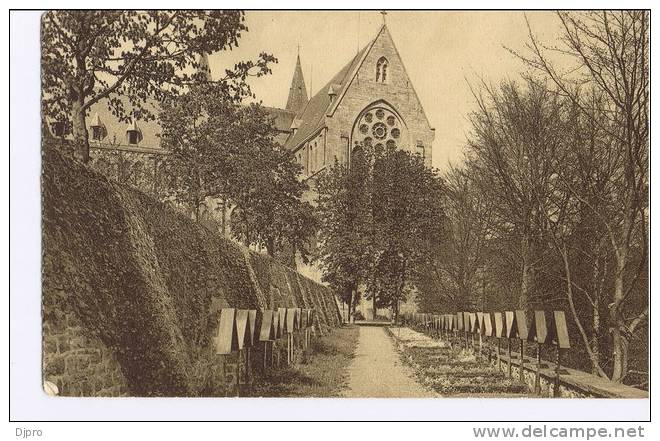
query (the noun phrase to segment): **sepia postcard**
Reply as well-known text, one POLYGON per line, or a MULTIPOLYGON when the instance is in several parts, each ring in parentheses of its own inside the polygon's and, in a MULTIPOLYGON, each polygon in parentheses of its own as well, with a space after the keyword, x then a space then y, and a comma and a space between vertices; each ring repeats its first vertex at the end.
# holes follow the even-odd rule
POLYGON ((51 10, 41 14, 42 389, 55 397, 181 397, 376 398, 510 398, 649 398, 650 10, 529 11, 333 11, 181 10, 51 10))

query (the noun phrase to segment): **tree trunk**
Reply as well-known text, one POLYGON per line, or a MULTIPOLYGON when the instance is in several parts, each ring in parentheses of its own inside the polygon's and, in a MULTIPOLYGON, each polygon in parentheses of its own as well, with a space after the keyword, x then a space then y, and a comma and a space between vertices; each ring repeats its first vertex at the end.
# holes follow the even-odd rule
POLYGON ((624 285, 625 255, 625 250, 615 250, 616 266, 616 271, 614 275, 614 300, 611 305, 609 313, 611 326, 610 331, 612 335, 613 343, 613 367, 612 380, 616 382, 621 382, 627 373, 628 353, 628 347, 627 337, 623 334, 624 324, 622 319, 621 308, 624 297, 624 285))
POLYGON ((531 290, 532 292, 533 276, 532 268, 530 264, 530 240, 528 234, 523 234, 521 255, 522 263, 521 288, 519 302, 519 308, 523 310, 527 310, 531 290))
POLYGON ((352 323, 352 316, 353 296, 353 292, 351 288, 350 295, 348 301, 348 322, 349 324, 352 323))
POLYGON ((82 110, 83 102, 80 100, 75 100, 72 105, 71 111, 72 129, 74 144, 74 154, 76 158, 84 163, 88 163, 90 158, 89 153, 89 142, 84 110, 82 110))
POLYGON ((221 198, 221 205, 222 209, 221 216, 221 232, 223 237, 226 237, 226 225, 227 221, 226 216, 227 215, 226 204, 225 197, 221 198))
POLYGON ((592 322, 592 331, 591 348, 593 355, 592 372, 594 375, 598 375, 598 371, 595 365, 600 365, 600 350, 599 346, 600 338, 600 320, 599 301, 598 292, 594 297, 593 315, 592 322))
POLYGON ((373 320, 376 320, 377 310, 376 299, 376 295, 374 294, 372 298, 373 308, 373 320))
POLYGON ((267 251, 268 255, 274 258, 276 250, 275 249, 275 242, 273 238, 269 238, 267 241, 266 248, 267 246, 267 251))

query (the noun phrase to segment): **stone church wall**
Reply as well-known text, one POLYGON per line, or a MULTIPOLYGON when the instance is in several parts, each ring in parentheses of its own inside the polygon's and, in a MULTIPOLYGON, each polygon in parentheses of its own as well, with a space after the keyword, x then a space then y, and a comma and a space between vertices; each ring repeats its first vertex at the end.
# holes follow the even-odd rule
POLYGON ((341 101, 332 117, 327 117, 328 133, 327 142, 328 150, 339 158, 343 157, 343 152, 346 148, 347 137, 350 137, 353 126, 360 113, 369 105, 380 100, 384 101, 394 108, 401 116, 407 126, 410 137, 410 150, 414 152, 417 141, 421 141, 425 148, 425 162, 430 166, 432 155, 432 144, 435 135, 428 122, 392 40, 388 31, 383 31, 378 37, 341 101), (375 76, 377 60, 383 56, 387 57, 389 65, 388 74, 389 80, 385 83, 376 82, 375 76))

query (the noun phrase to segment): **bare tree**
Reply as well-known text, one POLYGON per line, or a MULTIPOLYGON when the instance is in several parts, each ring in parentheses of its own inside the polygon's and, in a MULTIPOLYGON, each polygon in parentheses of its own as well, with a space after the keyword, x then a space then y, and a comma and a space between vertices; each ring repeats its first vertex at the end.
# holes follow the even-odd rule
MULTIPOLYGON (((613 358, 612 380, 621 382, 628 372, 628 349, 631 338, 648 319, 648 301, 636 311, 631 310, 631 295, 639 286, 638 281, 648 270, 647 212, 648 207, 649 97, 649 36, 650 16, 647 11, 604 11, 577 13, 558 12, 558 17, 564 27, 560 47, 545 47, 529 28, 528 54, 518 56, 552 82, 558 94, 570 100, 592 124, 607 135, 607 141, 596 146, 596 159, 591 163, 593 175, 608 176, 604 188, 590 187, 586 189, 596 198, 597 203, 573 185, 573 181, 563 171, 558 174, 567 192, 585 206, 606 232, 614 257, 612 296, 608 304, 610 332, 612 336, 613 358), (568 69, 562 70, 550 59, 557 54, 568 58, 574 62, 568 69), (580 93, 587 87, 604 98, 597 101, 598 108, 594 110, 591 94, 580 93)), ((589 149, 594 147, 587 143, 576 148, 589 149)), ((567 170, 572 176, 576 170, 567 170)), ((584 165, 574 163, 575 168, 584 165)))

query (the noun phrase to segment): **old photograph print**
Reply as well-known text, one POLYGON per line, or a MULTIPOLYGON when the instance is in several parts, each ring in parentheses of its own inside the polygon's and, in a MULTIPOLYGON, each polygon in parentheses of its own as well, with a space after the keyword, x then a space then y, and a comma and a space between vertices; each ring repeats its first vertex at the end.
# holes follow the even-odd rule
POLYGON ((650 12, 637 10, 581 11, 423 11, 51 10, 41 15, 42 143, 42 356, 43 390, 51 396, 132 397, 567 398, 647 398, 649 386, 649 212, 650 12))

